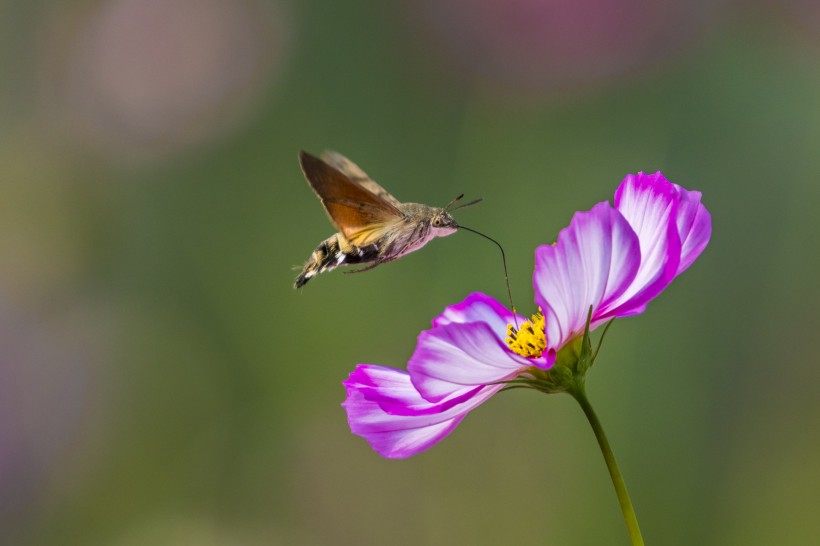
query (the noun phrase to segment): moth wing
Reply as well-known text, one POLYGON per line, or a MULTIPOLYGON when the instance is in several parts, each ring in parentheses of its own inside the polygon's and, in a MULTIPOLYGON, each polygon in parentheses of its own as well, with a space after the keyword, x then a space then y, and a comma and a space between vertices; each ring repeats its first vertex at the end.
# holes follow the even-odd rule
POLYGON ((321 157, 325 162, 340 171, 352 181, 366 189, 368 191, 380 197, 394 206, 398 207, 400 202, 382 187, 374 181, 356 164, 344 156, 334 151, 325 151, 321 157))
POLYGON ((300 154, 300 163, 306 179, 321 201, 331 222, 344 236, 349 242, 356 246, 366 246, 377 241, 385 229, 403 219, 404 215, 392 204, 383 198, 351 180, 345 173, 303 150, 300 154))

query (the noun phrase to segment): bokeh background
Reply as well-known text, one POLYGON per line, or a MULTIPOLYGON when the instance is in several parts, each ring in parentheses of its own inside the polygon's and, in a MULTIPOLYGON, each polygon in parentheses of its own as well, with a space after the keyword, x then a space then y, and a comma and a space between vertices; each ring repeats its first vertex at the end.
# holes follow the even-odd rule
POLYGON ((701 258, 640 316, 615 323, 587 387, 610 436, 649 544, 817 544, 820 539, 820 369, 818 365, 820 152, 820 10, 809 0, 743 2, 618 0, 302 0, 6 0, 0 7, 0 544, 144 545, 628 544, 626 531, 591 431, 571 398, 518 390, 493 398, 437 447, 406 461, 384 461, 346 427, 341 382, 358 361, 404 367, 417 335, 442 308, 477 290, 505 298, 498 249, 467 232, 433 242, 422 251, 362 275, 326 274, 294 292, 294 269, 332 229, 297 167, 297 150, 338 149, 403 200, 442 205, 462 191, 485 202, 457 213, 459 220, 505 244, 518 308, 531 313, 533 249, 554 239, 575 212, 609 198, 625 173, 661 170, 677 183, 702 191, 714 221, 713 240, 701 258))

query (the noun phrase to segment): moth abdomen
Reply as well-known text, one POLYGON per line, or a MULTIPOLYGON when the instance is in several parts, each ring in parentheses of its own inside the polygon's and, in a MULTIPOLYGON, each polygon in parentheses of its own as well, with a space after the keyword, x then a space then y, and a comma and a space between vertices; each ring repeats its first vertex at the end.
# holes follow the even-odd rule
POLYGON ((350 265, 366 263, 376 260, 379 255, 378 249, 373 245, 361 248, 347 244, 343 250, 338 234, 334 234, 319 244, 303 267, 294 284, 294 288, 301 288, 313 277, 323 272, 332 270, 341 265, 350 265))

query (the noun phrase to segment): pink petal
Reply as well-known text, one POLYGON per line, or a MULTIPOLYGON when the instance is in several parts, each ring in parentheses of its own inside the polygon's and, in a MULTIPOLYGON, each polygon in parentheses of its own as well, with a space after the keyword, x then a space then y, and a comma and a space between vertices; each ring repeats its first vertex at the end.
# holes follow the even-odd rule
POLYGON ((676 224, 677 207, 680 195, 676 187, 659 172, 652 175, 641 173, 627 176, 616 191, 615 198, 615 207, 626 219, 637 235, 640 242, 641 263, 632 283, 616 301, 610 303, 604 316, 625 316, 637 313, 669 284, 677 272, 680 261, 681 243, 676 224))
POLYGON ((701 253, 708 243, 711 235, 711 216, 701 201, 701 193, 697 191, 689 191, 675 184, 680 196, 677 213, 676 223, 681 243, 681 258, 676 274, 678 275, 687 269, 701 253))
POLYGON ((413 386, 407 373, 393 369, 369 365, 358 365, 344 384, 347 390, 347 398, 343 405, 348 415, 348 421, 352 432, 365 438, 378 453, 388 458, 406 458, 427 449, 448 435, 469 412, 495 394, 503 385, 481 387, 465 390, 457 395, 439 403, 431 403, 423 399, 413 386))
POLYGON ((544 310, 548 348, 558 350, 568 341, 583 332, 590 305, 593 309, 593 321, 599 318, 600 310, 617 298, 631 285, 640 263, 639 241, 636 235, 622 215, 615 210, 605 201, 586 212, 579 212, 574 215, 569 227, 562 230, 555 245, 543 245, 536 249, 533 283, 536 293, 536 303, 544 310))
POLYGON ((419 336, 417 347, 408 364, 408 371, 416 388, 425 399, 431 402, 438 402, 468 387, 474 387, 509 379, 519 374, 524 368, 534 365, 533 361, 517 355, 509 350, 502 338, 506 332, 506 322, 501 330, 494 330, 488 322, 457 323, 453 322, 422 332, 419 336))
MULTIPOLYGON (((442 326, 453 323, 485 322, 495 331, 506 333, 506 326, 514 322, 514 316, 512 312, 492 297, 479 292, 470 294, 460 303, 447 307, 442 314, 433 319, 432 323, 434 327, 442 326)), ((527 320, 519 315, 517 318, 519 323, 527 320)))

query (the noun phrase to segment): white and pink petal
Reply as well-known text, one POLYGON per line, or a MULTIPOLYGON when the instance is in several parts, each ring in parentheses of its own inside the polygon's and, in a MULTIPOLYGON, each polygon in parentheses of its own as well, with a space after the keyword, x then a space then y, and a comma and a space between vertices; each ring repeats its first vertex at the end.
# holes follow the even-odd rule
POLYGON ((708 243, 711 235, 711 216, 701 201, 701 193, 697 191, 689 191, 675 184, 680 196, 676 218, 676 224, 681 244, 681 251, 680 262, 676 274, 680 274, 688 268, 701 253, 708 243))
POLYGON ((434 327, 442 326, 452 323, 459 323, 482 322, 488 324, 493 330, 505 333, 507 324, 514 323, 515 319, 520 323, 527 320, 519 315, 515 315, 502 304, 495 299, 481 292, 468 295, 462 302, 446 307, 444 311, 432 321, 434 327))
POLYGON ((637 235, 640 242, 641 262, 633 282, 619 298, 608 306, 605 315, 610 317, 636 314, 665 288, 676 275, 680 261, 681 242, 676 223, 677 210, 680 194, 675 186, 660 173, 649 175, 642 173, 627 176, 615 192, 615 207, 625 218, 637 235))
POLYGON ((503 339, 506 327, 502 330, 494 329, 488 322, 475 322, 457 323, 453 322, 420 333, 415 351, 409 361, 407 368, 414 386, 425 399, 431 402, 438 402, 464 389, 495 383, 515 377, 524 369, 531 366, 533 362, 510 351, 503 339))
POLYGON ((342 404, 348 414, 348 421, 352 432, 365 438, 374 450, 384 457, 401 458, 409 457, 427 449, 451 433, 466 415, 501 389, 503 384, 466 389, 438 403, 429 403, 415 390, 408 374, 394 369, 370 365, 358 365, 344 384, 347 390, 347 400, 342 404))
POLYGON ((536 249, 533 282, 536 302, 544 311, 547 342, 548 348, 553 351, 559 349, 568 341, 583 332, 590 306, 593 308, 593 323, 598 319, 596 314, 620 296, 632 283, 640 264, 639 240, 627 221, 607 203, 603 201, 589 211, 576 213, 568 227, 562 230, 555 245, 543 245, 536 249))

